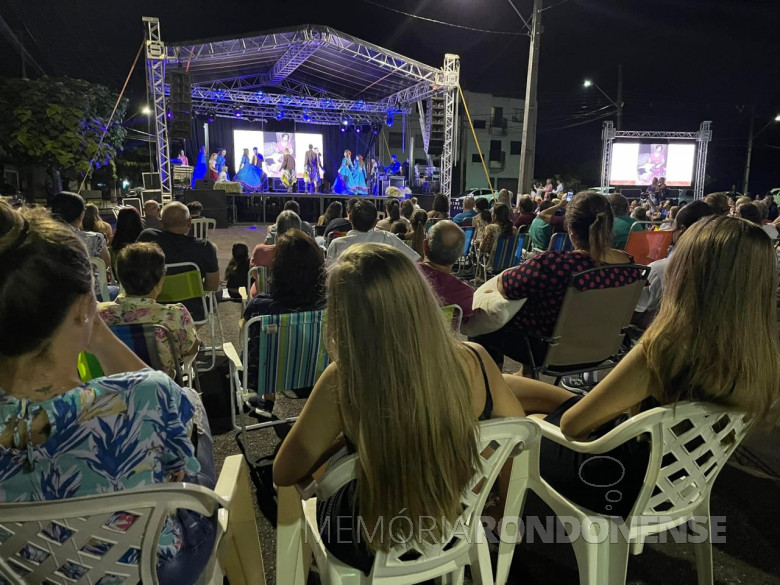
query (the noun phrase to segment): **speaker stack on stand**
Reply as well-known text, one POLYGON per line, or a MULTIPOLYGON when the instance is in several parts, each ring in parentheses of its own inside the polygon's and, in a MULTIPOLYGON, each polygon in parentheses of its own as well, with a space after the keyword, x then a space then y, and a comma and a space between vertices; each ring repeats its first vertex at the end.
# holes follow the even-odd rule
POLYGON ((168 70, 168 79, 170 90, 170 104, 169 104, 171 119, 169 126, 169 140, 189 140, 191 133, 191 111, 192 107, 191 96, 191 75, 185 71, 176 69, 168 70))

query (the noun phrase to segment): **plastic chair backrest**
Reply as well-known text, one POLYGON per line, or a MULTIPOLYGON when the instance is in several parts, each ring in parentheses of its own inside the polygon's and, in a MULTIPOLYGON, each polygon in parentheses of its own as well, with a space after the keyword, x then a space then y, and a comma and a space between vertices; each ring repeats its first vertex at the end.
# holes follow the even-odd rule
POLYGON ((466 226, 462 228, 465 235, 464 249, 462 256, 468 256, 472 246, 476 229, 475 227, 466 226))
POLYGON ((250 388, 260 394, 265 394, 312 387, 329 363, 329 358, 326 350, 323 329, 326 314, 324 310, 273 315, 265 315, 254 317, 245 324, 243 331, 243 347, 247 362, 244 368, 243 388, 248 388, 248 372, 250 367, 257 365, 257 388, 250 388), (250 336, 258 341, 258 353, 250 353, 249 344, 250 336))
POLYGON ((573 250, 573 245, 567 233, 563 232, 553 233, 548 246, 548 251, 569 251, 573 250))
POLYGON ((667 256, 672 240, 673 232, 669 231, 644 231, 631 231, 626 242, 625 251, 634 258, 634 261, 641 264, 647 264, 667 256))
POLYGON ((579 364, 598 364, 618 354, 624 337, 624 329, 629 325, 649 270, 646 266, 627 264, 602 266, 577 273, 572 276, 563 300, 544 361, 546 367, 561 367, 579 364), (624 276, 626 284, 609 288, 592 288, 607 273, 616 274, 615 281, 624 276))
MULTIPOLYGON (((540 433, 539 429, 531 419, 521 418, 503 418, 481 422, 477 436, 480 468, 463 489, 461 499, 462 513, 452 525, 444 527, 445 536, 432 543, 405 542, 396 544, 386 552, 377 552, 371 573, 372 582, 413 582, 399 577, 424 574, 439 575, 448 573, 459 565, 464 564, 463 557, 468 557, 471 550, 478 542, 486 542, 480 518, 491 489, 508 458, 521 454, 522 450, 535 448, 540 433)), ((355 478, 359 460, 357 454, 342 459, 328 468, 327 472, 317 482, 316 494, 319 501, 324 501, 339 488, 355 478)))
POLYGON ((141 360, 153 369, 161 371, 171 376, 178 383, 182 383, 181 358, 171 332, 168 328, 162 325, 147 323, 133 323, 110 326, 111 331, 141 360), (162 358, 167 351, 174 366, 174 372, 169 371, 164 365, 162 358), (162 342, 162 338, 167 339, 167 344, 162 342))
MULTIPOLYGON (((143 488, 56 501, 0 504, 0 578, 0 583, 98 583, 105 585, 124 583, 139 583, 158 584, 157 574, 158 538, 166 518, 178 509, 187 509, 209 517, 222 500, 213 492, 195 484, 167 483, 143 488)), ((216 560, 216 545, 204 574, 208 574, 216 560)))
POLYGON ((216 228, 216 220, 209 218, 200 217, 202 218, 196 218, 191 220, 194 238, 204 239, 208 239, 209 230, 212 230, 216 228))
POLYGON ((206 302, 206 296, 203 286, 201 271, 196 264, 191 262, 166 264, 166 274, 162 289, 158 296, 157 301, 161 303, 178 303, 194 299, 202 299, 203 318, 198 319, 193 315, 194 322, 201 325, 207 321, 208 309, 206 302))
POLYGON ((79 375, 82 382, 86 383, 95 378, 105 376, 102 367, 97 359, 93 354, 86 352, 80 352, 78 358, 77 366, 79 375))
POLYGON ((632 516, 663 518, 690 514, 708 497, 713 484, 728 459, 744 438, 754 420, 750 415, 709 403, 699 402, 683 402, 653 409, 635 416, 620 427, 626 426, 625 437, 649 433, 651 437, 651 449, 649 466, 645 481, 632 511, 632 516))
POLYGON ((522 244, 525 240, 523 236, 516 234, 510 237, 502 236, 497 237, 488 263, 493 273, 498 273, 515 265, 516 252, 518 247, 522 248, 522 244))
POLYGON ((111 300, 109 294, 107 276, 107 268, 104 261, 98 257, 90 257, 90 262, 93 266, 93 273, 97 276, 100 295, 99 301, 107 302, 111 300))

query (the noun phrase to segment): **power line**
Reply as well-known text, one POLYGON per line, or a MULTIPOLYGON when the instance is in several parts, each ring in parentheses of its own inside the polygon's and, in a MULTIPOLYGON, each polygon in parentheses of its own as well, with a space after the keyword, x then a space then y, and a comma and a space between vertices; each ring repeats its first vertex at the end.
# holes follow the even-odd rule
POLYGON ((521 33, 515 32, 490 30, 460 25, 443 21, 417 15, 409 13, 374 2, 371 0, 361 0, 365 3, 371 5, 396 13, 412 18, 436 24, 477 32, 489 34, 505 35, 514 36, 527 35, 527 33, 521 33))

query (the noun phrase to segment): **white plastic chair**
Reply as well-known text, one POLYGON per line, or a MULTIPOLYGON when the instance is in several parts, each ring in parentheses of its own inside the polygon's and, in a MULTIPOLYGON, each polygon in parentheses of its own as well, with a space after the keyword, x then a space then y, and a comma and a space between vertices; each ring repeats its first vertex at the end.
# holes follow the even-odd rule
MULTIPOLYGON (((710 493, 715 480, 730 456, 743 439, 751 424, 751 416, 707 403, 683 402, 674 405, 655 408, 633 417, 597 440, 589 442, 568 441, 558 427, 540 420, 542 436, 577 452, 596 454, 605 453, 644 433, 650 437, 650 458, 644 483, 624 527, 621 518, 604 516, 579 507, 561 495, 539 475, 539 456, 532 456, 528 488, 538 494, 558 516, 574 517, 578 522, 579 535, 572 542, 578 565, 581 585, 625 585, 629 549, 634 555, 642 552, 644 538, 681 525, 695 518, 706 519, 701 527, 707 538, 694 545, 699 585, 713 585, 712 548, 710 538, 710 493)), ((500 543, 496 583, 505 583, 515 546, 505 539, 500 543)), ((507 515, 519 516, 522 502, 507 502, 507 515)))
POLYGON ((277 582, 298 585, 305 583, 305 560, 302 539, 310 546, 324 585, 403 585, 416 583, 442 576, 446 583, 463 583, 463 567, 470 564, 473 583, 480 585, 493 584, 493 578, 487 540, 481 520, 483 509, 491 488, 507 460, 514 458, 509 491, 514 498, 523 499, 529 463, 529 454, 539 441, 539 428, 531 419, 508 418, 481 422, 477 443, 481 454, 482 470, 473 477, 462 496, 463 512, 455 526, 441 543, 411 543, 394 546, 387 552, 377 552, 370 576, 331 557, 320 539, 316 522, 316 500, 327 498, 342 486, 355 478, 358 456, 354 455, 342 459, 328 469, 324 476, 317 481, 310 480, 305 487, 279 488, 279 514, 277 534, 277 582), (416 559, 403 557, 412 551, 419 553, 416 559), (305 527, 301 516, 302 508, 305 515, 305 527))
POLYGON ((101 295, 100 301, 107 302, 111 300, 108 288, 107 269, 105 262, 100 257, 90 257, 89 259, 91 264, 95 267, 93 271, 97 276, 98 280, 98 287, 101 295))
POLYGON ((208 240, 208 236, 209 230, 216 229, 216 219, 202 217, 193 219, 191 221, 193 229, 193 234, 195 238, 208 240))
POLYGON ((198 583, 223 584, 223 570, 232 583, 265 585, 264 572, 247 469, 239 454, 226 459, 214 491, 193 484, 167 483, 142 488, 57 501, 0 504, 0 582, 17 585, 42 582, 59 584, 88 583, 131 583, 158 584, 156 571, 158 536, 166 517, 178 509, 187 509, 209 516, 218 507, 217 537, 208 563, 198 583), (119 561, 131 549, 138 550, 138 560, 133 564, 119 561), (108 522, 117 514, 123 515, 123 523, 108 522))

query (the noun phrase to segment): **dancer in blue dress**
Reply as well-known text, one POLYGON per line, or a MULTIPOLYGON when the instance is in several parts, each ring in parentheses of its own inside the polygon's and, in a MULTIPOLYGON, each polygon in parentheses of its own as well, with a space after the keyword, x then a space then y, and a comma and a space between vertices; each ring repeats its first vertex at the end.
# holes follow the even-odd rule
POLYGON ((261 172, 256 165, 251 164, 249 156, 249 149, 245 147, 240 163, 240 168, 238 172, 234 177, 234 181, 241 183, 244 192, 254 192, 261 190, 262 178, 261 172))
POLYGON ((333 187, 333 192, 337 194, 352 194, 348 187, 351 182, 352 168, 351 153, 349 150, 345 150, 341 165, 338 171, 338 175, 335 183, 333 187))
POLYGON ((206 147, 201 145, 199 152, 195 167, 194 166, 191 183, 191 187, 194 188, 196 180, 205 179, 207 174, 208 168, 206 152, 206 147))
MULTIPOLYGON (((227 163, 226 156, 226 150, 221 148, 217 152, 217 163, 216 168, 219 173, 225 167, 227 163)), ((227 174, 227 180, 231 180, 228 172, 227 174)))
POLYGON ((353 194, 367 195, 368 191, 366 179, 366 166, 362 155, 357 155, 351 178, 351 182, 350 189, 353 194))

